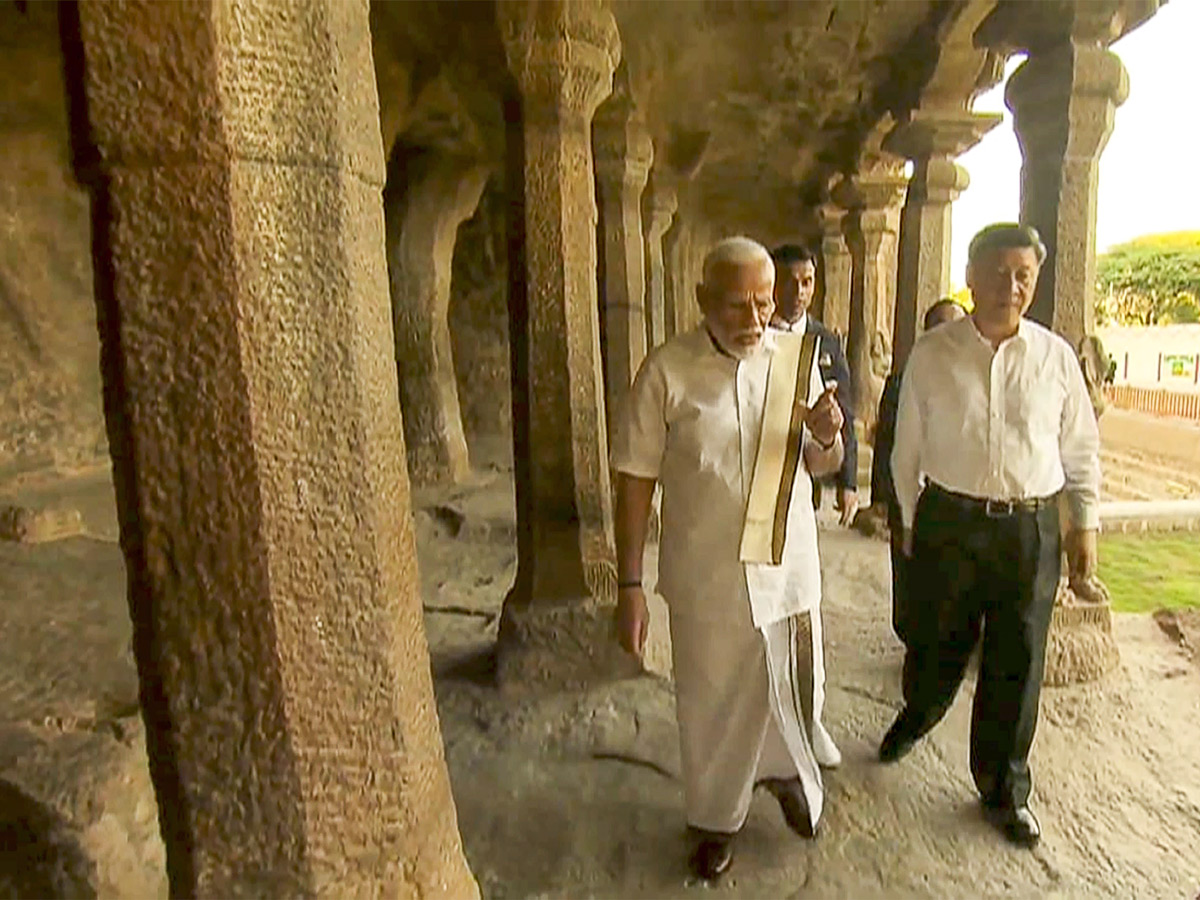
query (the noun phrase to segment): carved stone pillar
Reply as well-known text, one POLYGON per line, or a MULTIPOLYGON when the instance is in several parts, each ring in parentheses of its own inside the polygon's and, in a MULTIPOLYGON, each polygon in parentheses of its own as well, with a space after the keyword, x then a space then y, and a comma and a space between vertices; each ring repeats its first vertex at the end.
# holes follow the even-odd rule
POLYGON ((1118 57, 1098 44, 1066 40, 1049 49, 1034 51, 1009 79, 1005 99, 1014 116, 1014 123, 1023 156, 1021 183, 1021 220, 1037 228, 1049 250, 1047 264, 1043 266, 1030 316, 1061 334, 1076 348, 1094 328, 1095 236, 1099 158, 1114 125, 1115 110, 1128 96, 1128 76, 1118 57))
POLYGON ((822 235, 820 250, 822 257, 820 314, 822 323, 844 340, 849 331, 852 259, 844 234, 846 210, 834 204, 828 203, 820 205, 818 217, 822 235))
POLYGON ((422 620, 387 293, 381 189, 384 171, 366 2, 197 2, 86 4, 64 8, 64 45, 86 103, 93 213, 95 280, 107 420, 147 742, 173 896, 479 895, 462 855, 436 715, 422 620))
POLYGON ((603 296, 601 300, 605 316, 606 406, 609 426, 647 352, 648 331, 644 300, 646 281, 641 209, 641 196, 646 184, 653 155, 651 139, 643 123, 633 115, 627 103, 602 106, 593 127, 592 140, 595 152, 601 228, 603 235, 603 296))
POLYGON ((652 176, 644 198, 646 257, 648 348, 652 349, 667 340, 665 296, 666 272, 664 249, 664 237, 670 228, 678 207, 677 194, 674 187, 656 175, 652 176))
POLYGON ((416 485, 461 481, 469 474, 469 462, 458 395, 448 318, 452 261, 458 226, 474 212, 487 178, 487 170, 476 161, 430 151, 393 160, 385 208, 396 358, 410 477, 416 485))
POLYGON ((667 333, 668 337, 687 331, 687 297, 683 285, 686 281, 692 234, 689 225, 681 214, 677 214, 673 223, 663 239, 664 265, 666 271, 664 304, 667 333))
POLYGON ((967 172, 952 159, 972 146, 1003 118, 998 115, 983 115, 957 110, 917 111, 889 135, 885 145, 889 150, 909 158, 914 165, 901 218, 897 272, 897 288, 893 335, 892 371, 900 371, 920 331, 920 324, 928 308, 948 293, 950 286, 951 204, 969 184, 967 172))
POLYGON ((849 323, 847 349, 857 419, 869 435, 874 424, 883 382, 890 363, 890 334, 895 284, 900 205, 903 200, 906 182, 901 165, 887 163, 839 184, 837 201, 848 208, 846 234, 852 260, 849 323))
POLYGON ((596 211, 591 143, 591 117, 610 89, 619 49, 615 20, 599 3, 500 1, 496 9, 509 64, 520 92, 520 112, 510 133, 509 158, 520 163, 510 168, 510 328, 514 361, 513 384, 514 458, 518 528, 518 572, 504 606, 499 633, 499 675, 505 687, 582 684, 601 676, 636 671, 636 664, 616 643, 611 624, 616 595, 612 510, 599 340, 596 277, 596 211))
MULTIPOLYGON (((1064 336, 1080 353, 1094 330, 1095 233, 1099 158, 1113 128, 1115 110, 1128 96, 1128 77, 1118 57, 1095 42, 1066 39, 1050 47, 1037 47, 1010 78, 1005 94, 1022 150, 1021 220, 1038 228, 1050 254, 1041 272, 1030 316, 1064 336)), ((1112 633, 1112 609, 1102 596, 1078 598, 1063 581, 1047 643, 1045 683, 1057 685, 1093 680, 1116 666, 1120 658, 1112 633)))

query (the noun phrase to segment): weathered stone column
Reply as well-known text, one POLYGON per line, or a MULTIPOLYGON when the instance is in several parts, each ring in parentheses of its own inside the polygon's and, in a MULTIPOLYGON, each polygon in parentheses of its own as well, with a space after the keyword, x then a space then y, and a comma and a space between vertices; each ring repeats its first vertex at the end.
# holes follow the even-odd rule
POLYGON ((665 301, 667 276, 664 249, 664 238, 671 226, 678 207, 677 193, 674 187, 668 184, 656 174, 652 176, 644 197, 646 228, 646 259, 648 345, 650 349, 664 342, 668 338, 665 301))
POLYGON ((653 157, 653 148, 649 133, 627 103, 602 106, 593 126, 592 141, 596 158, 597 183, 600 200, 600 221, 603 234, 603 307, 605 316, 606 408, 610 424, 647 352, 648 331, 644 299, 646 280, 641 208, 641 196, 646 184, 653 157))
POLYGON ((107 418, 147 740, 173 896, 478 895, 461 850, 436 715, 422 621, 393 352, 380 194, 383 164, 366 2, 243 2, 81 4, 66 9, 66 44, 94 152, 82 157, 92 189, 95 274, 107 418))
MULTIPOLYGON (((1128 77, 1118 57, 1095 42, 1066 39, 1050 48, 1037 48, 1009 79, 1005 94, 1022 150, 1021 220, 1037 228, 1050 253, 1042 269, 1030 316, 1064 336, 1079 353, 1094 329, 1095 235, 1099 158, 1114 125, 1115 108, 1128 96, 1128 77)), ((1045 683, 1059 685, 1092 680, 1116 667, 1120 657, 1112 635, 1112 607, 1100 597, 1077 597, 1063 579, 1047 644, 1045 683)))
POLYGON ((900 165, 887 163, 839 184, 837 201, 850 210, 847 217, 846 236, 852 259, 849 323, 847 353, 855 401, 856 419, 862 423, 865 433, 869 434, 874 423, 883 381, 890 364, 890 334, 895 286, 900 204, 903 200, 906 182, 900 165))
POLYGON ((683 215, 678 212, 672 225, 663 238, 663 245, 665 276, 664 306, 667 336, 670 337, 686 331, 686 294, 683 287, 685 281, 691 242, 691 230, 683 215))
POLYGON ((514 456, 518 526, 518 569, 515 583, 505 603, 499 633, 499 675, 504 686, 575 685, 637 668, 616 642, 612 622, 616 591, 610 484, 600 358, 596 280, 596 213, 590 133, 591 117, 609 90, 619 51, 615 20, 599 3, 501 1, 496 8, 509 63, 520 92, 519 126, 510 133, 510 157, 521 163, 510 168, 510 308, 514 366, 513 390, 514 456))
POLYGON ((844 339, 849 332, 851 283, 851 255, 844 236, 846 211, 840 207, 829 203, 820 205, 818 218, 822 234, 821 247, 822 260, 821 309, 821 320, 824 325, 844 339))
POLYGON ((453 252, 459 225, 474 212, 487 179, 487 169, 474 160, 428 151, 393 159, 389 188, 385 194, 388 256, 397 365, 410 479, 418 485, 463 481, 470 470, 458 396, 448 317, 453 252))
POLYGON ((948 293, 950 286, 951 204, 969 184, 967 172, 952 159, 972 146, 1002 119, 998 114, 985 115, 959 110, 919 111, 890 134, 884 145, 891 151, 909 158, 914 163, 900 224, 896 304, 893 328, 892 371, 900 371, 920 331, 920 324, 928 308, 948 293))
POLYGON ((1023 155, 1021 182, 1021 220, 1037 228, 1051 254, 1042 270, 1030 316, 1063 335, 1076 348, 1094 329, 1095 236, 1099 158, 1113 128, 1116 108, 1128 97, 1128 76, 1118 57, 1098 44, 1067 39, 1051 49, 1037 50, 1009 77, 1005 101, 1014 114, 1014 124, 1023 155))

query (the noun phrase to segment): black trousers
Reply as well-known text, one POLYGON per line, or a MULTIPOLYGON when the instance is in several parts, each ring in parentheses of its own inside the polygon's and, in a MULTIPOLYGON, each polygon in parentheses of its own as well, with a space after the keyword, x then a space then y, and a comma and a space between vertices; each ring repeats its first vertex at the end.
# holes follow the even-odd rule
POLYGON ((906 647, 910 644, 910 636, 912 629, 910 625, 912 602, 910 598, 909 575, 910 559, 903 554, 902 543, 903 528, 898 508, 894 510, 889 506, 888 517, 890 554, 892 585, 892 620, 894 633, 906 647))
POLYGON ((892 629, 906 648, 912 641, 912 601, 908 584, 908 565, 912 561, 905 556, 902 544, 902 527, 898 525, 892 531, 888 539, 892 553, 892 629))
POLYGON ((982 503, 972 503, 930 484, 919 500, 914 527, 913 555, 909 567, 908 642, 903 677, 905 727, 914 737, 926 733, 940 720, 951 705, 970 656, 982 634, 982 658, 973 707, 970 744, 970 770, 984 802, 992 806, 1025 805, 1032 782, 1027 760, 1036 727, 1046 642, 1061 568, 1058 504, 1052 497, 1035 509, 1018 509, 1005 516, 989 515, 982 503))

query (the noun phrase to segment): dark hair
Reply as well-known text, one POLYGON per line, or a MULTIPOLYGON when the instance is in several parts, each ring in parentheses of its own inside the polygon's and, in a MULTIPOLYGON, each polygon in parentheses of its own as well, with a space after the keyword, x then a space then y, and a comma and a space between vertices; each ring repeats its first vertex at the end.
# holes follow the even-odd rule
POLYGON ((996 250, 1028 247, 1034 249, 1039 265, 1046 261, 1047 251, 1035 227, 1015 223, 996 223, 984 227, 972 238, 968 251, 968 264, 972 264, 984 253, 996 250))
POLYGON ((927 309, 923 319, 923 329, 927 331, 933 326, 934 321, 938 316, 941 310, 950 307, 955 307, 962 308, 958 301, 950 297, 945 297, 938 300, 927 309))
POLYGON ((787 265, 795 263, 812 262, 815 268, 816 258, 812 250, 806 246, 797 244, 784 244, 776 247, 771 251, 771 258, 777 264, 787 265))

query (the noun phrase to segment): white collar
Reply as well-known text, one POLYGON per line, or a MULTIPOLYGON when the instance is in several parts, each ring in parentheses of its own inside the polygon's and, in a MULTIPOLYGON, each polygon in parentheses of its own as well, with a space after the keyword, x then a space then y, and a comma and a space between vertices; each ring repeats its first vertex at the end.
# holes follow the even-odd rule
POLYGON ((808 316, 806 312, 795 322, 789 323, 781 319, 777 319, 778 324, 772 324, 772 327, 782 331, 789 331, 793 333, 802 334, 806 333, 808 329, 808 316))

